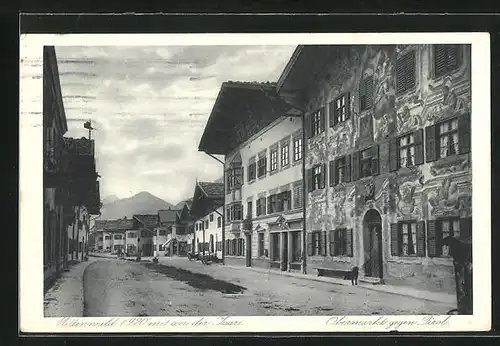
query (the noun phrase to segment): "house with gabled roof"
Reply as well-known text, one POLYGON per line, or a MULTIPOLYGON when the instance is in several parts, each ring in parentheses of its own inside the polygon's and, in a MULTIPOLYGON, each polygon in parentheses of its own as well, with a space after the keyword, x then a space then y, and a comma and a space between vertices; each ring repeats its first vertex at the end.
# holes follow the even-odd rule
MULTIPOLYGON (((131 252, 129 247, 127 250, 127 236, 132 233, 134 233, 134 224, 133 219, 127 219, 126 217, 122 219, 112 220, 95 220, 94 226, 95 230, 94 232, 96 241, 96 250, 98 251, 115 253, 128 252, 135 254, 136 250, 136 244, 131 252)), ((134 237, 135 240, 138 237, 134 237)))
POLYGON ((153 238, 156 234, 155 230, 158 225, 158 214, 137 214, 133 215, 134 229, 137 230, 137 246, 139 253, 143 256, 154 256, 153 238))
POLYGON ((191 248, 198 252, 206 255, 211 254, 216 254, 218 258, 222 258, 222 245, 223 239, 222 235, 223 225, 222 219, 224 211, 224 184, 212 182, 196 182, 191 211, 191 215, 194 220, 194 232, 191 241, 191 248))

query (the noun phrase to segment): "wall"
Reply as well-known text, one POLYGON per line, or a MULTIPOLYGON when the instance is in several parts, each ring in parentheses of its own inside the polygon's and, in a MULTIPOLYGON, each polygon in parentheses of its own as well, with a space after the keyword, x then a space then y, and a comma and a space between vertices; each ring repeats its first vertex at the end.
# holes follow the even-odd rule
MULTIPOLYGON (((281 214, 286 214, 292 218, 302 218, 302 209, 293 209, 295 198, 294 184, 302 184, 302 159, 294 161, 293 138, 302 138, 302 122, 300 118, 294 117, 281 117, 252 137, 233 152, 226 156, 225 160, 227 169, 233 160, 241 158, 244 174, 242 187, 234 193, 227 193, 225 201, 226 205, 236 200, 240 200, 243 208, 243 219, 248 215, 247 202, 252 200, 252 230, 258 228, 260 232, 265 232, 265 249, 269 251, 269 243, 268 224, 276 221, 281 214), (267 215, 267 206, 265 215, 256 216, 256 200, 286 190, 291 190, 292 210, 267 215), (267 160, 267 174, 258 178, 258 164, 256 168, 256 179, 250 182, 248 181, 249 161, 253 156, 257 162, 260 154, 265 149, 267 160), (270 172, 270 166, 271 162, 270 153, 272 147, 278 147, 277 171, 270 172), (281 155, 281 147, 288 142, 289 164, 282 168, 281 155)), ((230 223, 226 222, 226 239, 231 240, 241 238, 245 239, 245 243, 243 256, 238 256, 237 263, 245 264, 245 257, 247 249, 245 234, 242 229, 242 225, 234 222, 230 223)), ((258 231, 251 231, 251 245, 252 265, 264 267, 269 267, 269 256, 258 257, 258 231)))
POLYGON ((306 109, 311 113, 324 106, 326 123, 324 132, 308 140, 306 170, 318 164, 327 162, 345 154, 351 154, 377 143, 379 148, 379 174, 330 187, 328 176, 324 188, 307 194, 307 230, 327 231, 343 227, 353 230, 353 257, 314 256, 308 259, 308 266, 328 266, 334 268, 350 269, 354 265, 359 265, 362 272, 366 253, 363 219, 369 209, 376 209, 381 216, 382 224, 383 278, 388 283, 418 286, 426 289, 455 292, 451 258, 430 257, 427 245, 423 256, 409 257, 391 255, 391 224, 404 220, 425 221, 425 240, 429 237, 428 222, 446 216, 465 218, 471 217, 471 153, 455 155, 429 162, 425 159, 423 163, 409 168, 392 169, 390 146, 399 136, 421 129, 423 134, 422 149, 426 158, 428 148, 426 127, 454 116, 464 120, 470 110, 470 46, 461 47, 462 64, 455 70, 439 78, 435 78, 433 59, 434 49, 429 45, 382 46, 370 46, 357 50, 353 48, 336 66, 330 66, 324 70, 308 93, 306 109), (409 51, 415 52, 416 62, 416 86, 399 96, 396 91, 396 59, 409 51), (333 127, 329 126, 330 102, 344 92, 350 92, 350 119, 333 127), (374 79, 374 106, 361 112, 358 92, 361 79, 371 75, 374 79))
MULTIPOLYGON (((212 212, 197 220, 195 220, 195 243, 196 251, 198 250, 197 243, 202 244, 204 240, 207 244, 207 250, 205 254, 211 253, 215 253, 218 258, 222 258, 222 245, 220 245, 220 250, 216 250, 217 248, 216 242, 222 242, 222 219, 221 221, 221 225, 219 228, 217 219, 221 216, 217 213, 223 214, 223 207, 217 209, 217 212, 212 212), (214 251, 212 252, 210 248, 210 238, 211 234, 213 237, 213 247, 214 251), (204 228, 207 221, 208 223, 208 228, 204 228), (213 220, 210 222, 210 215, 212 215, 213 220), (196 232, 196 227, 199 229, 196 232)), ((193 237, 188 238, 188 245, 192 245, 191 244, 193 237)))

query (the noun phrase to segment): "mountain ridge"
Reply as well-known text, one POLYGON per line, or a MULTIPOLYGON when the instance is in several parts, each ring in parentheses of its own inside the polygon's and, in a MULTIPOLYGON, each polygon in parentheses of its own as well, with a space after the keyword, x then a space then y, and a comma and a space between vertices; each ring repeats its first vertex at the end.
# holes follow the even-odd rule
POLYGON ((146 191, 142 191, 132 196, 121 199, 114 200, 111 198, 111 202, 105 203, 105 199, 109 201, 109 197, 113 197, 114 196, 109 196, 103 200, 103 206, 101 210, 101 215, 100 219, 107 220, 117 219, 125 217, 132 218, 134 214, 156 214, 158 210, 172 208, 174 207, 174 205, 146 191))

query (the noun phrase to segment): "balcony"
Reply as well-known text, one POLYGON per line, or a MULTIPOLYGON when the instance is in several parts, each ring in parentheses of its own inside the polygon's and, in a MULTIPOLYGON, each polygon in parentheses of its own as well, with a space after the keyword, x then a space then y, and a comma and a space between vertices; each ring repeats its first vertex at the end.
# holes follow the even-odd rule
POLYGON ((64 142, 53 141, 51 140, 46 140, 44 149, 43 153, 44 177, 44 186, 47 188, 51 188, 60 186, 63 181, 63 175, 64 171, 63 166, 63 160, 64 142))

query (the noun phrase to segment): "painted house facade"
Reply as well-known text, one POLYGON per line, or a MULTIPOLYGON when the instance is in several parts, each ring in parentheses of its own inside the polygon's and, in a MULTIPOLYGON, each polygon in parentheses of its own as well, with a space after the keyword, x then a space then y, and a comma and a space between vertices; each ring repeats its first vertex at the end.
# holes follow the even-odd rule
POLYGON ((224 155, 224 172, 225 196, 224 201, 225 263, 287 270, 300 269, 300 263, 303 247, 301 233, 303 229, 302 194, 302 126, 300 118, 285 116, 291 108, 275 97, 275 83, 259 83, 225 82, 222 86, 201 140, 199 150, 216 155, 224 155))
POLYGON ((195 252, 201 253, 206 255, 211 254, 215 254, 218 258, 222 259, 222 218, 224 214, 224 184, 212 182, 197 182, 195 188, 191 210, 191 214, 194 220, 194 230, 190 245, 191 249, 195 249, 195 252))
POLYGON ((407 285, 432 290, 455 291, 452 259, 446 246, 441 246, 440 239, 450 235, 470 239, 472 234, 470 119, 471 93, 470 45, 390 45, 385 46, 299 46, 281 76, 277 88, 280 95, 306 112, 305 180, 306 194, 307 268, 321 267, 346 270, 358 265, 361 277, 368 281, 407 285))
MULTIPOLYGON (((139 253, 143 256, 153 256, 154 254, 153 238, 155 234, 155 229, 158 225, 158 214, 138 214, 133 216, 134 234, 135 232, 137 236, 137 246, 139 253)), ((130 238, 131 240, 134 238, 130 238)))
POLYGON ((172 252, 170 246, 172 239, 173 228, 176 222, 178 210, 169 208, 171 209, 159 210, 158 213, 158 227, 156 227, 157 242, 156 246, 157 256, 166 255, 172 252))
POLYGON ((137 254, 137 231, 134 227, 133 219, 122 218, 124 219, 110 220, 96 220, 95 223, 96 251, 101 252, 108 252, 113 254, 126 253, 132 256, 137 254))

